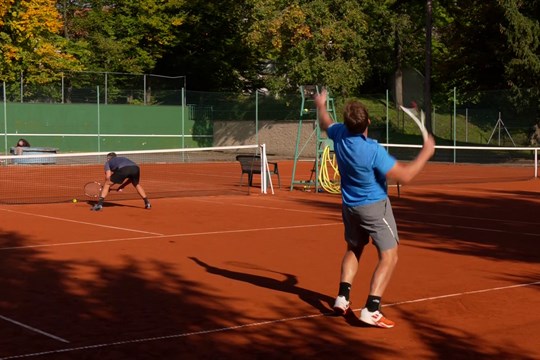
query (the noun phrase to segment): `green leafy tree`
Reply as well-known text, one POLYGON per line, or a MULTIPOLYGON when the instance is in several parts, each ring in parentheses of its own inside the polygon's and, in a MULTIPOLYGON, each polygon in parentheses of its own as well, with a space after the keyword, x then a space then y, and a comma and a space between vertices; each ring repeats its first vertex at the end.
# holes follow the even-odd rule
POLYGON ((45 84, 61 77, 62 70, 81 70, 81 65, 73 54, 67 51, 68 47, 67 41, 60 35, 62 27, 61 17, 54 5, 54 2, 43 0, 24 0, 20 1, 2 0, 0 9, 0 75, 2 81, 12 82, 16 80, 23 74, 26 83, 45 84))
POLYGON ((159 63, 156 69, 162 73, 179 73, 187 76, 190 90, 220 90, 237 91, 257 87, 257 78, 258 66, 254 51, 247 45, 245 36, 246 30, 251 22, 252 8, 246 0, 225 0, 219 1, 193 0, 186 3, 183 8, 187 15, 184 23, 177 33, 178 42, 172 51, 163 59, 159 63))
POLYGON ((272 64, 271 72, 266 75, 267 86, 272 90, 295 89, 300 85, 309 84, 325 85, 338 93, 347 93, 363 84, 373 71, 368 54, 370 46, 371 20, 365 11, 376 2, 338 1, 316 0, 308 3, 297 1, 267 1, 255 0, 253 4, 253 20, 247 37, 248 43, 256 49, 260 61, 272 64))
POLYGON ((505 62, 505 77, 514 92, 516 102, 523 102, 519 105, 527 105, 532 99, 537 105, 540 94, 540 25, 539 21, 540 17, 540 1, 536 1, 498 0, 504 11, 505 21, 501 24, 502 32, 507 39, 508 56, 505 62))
POLYGON ((504 61, 506 50, 504 37, 500 30, 500 25, 503 18, 503 12, 493 1, 473 0, 468 2, 461 2, 447 1, 445 7, 447 22, 443 25, 439 20, 438 34, 446 46, 446 51, 435 58, 434 63, 439 82, 449 89, 456 87, 463 90, 479 90, 505 87, 504 75, 504 61))
POLYGON ((156 63, 177 41, 176 31, 182 24, 184 20, 184 14, 182 8, 184 1, 180 0, 161 1, 157 0, 92 0, 84 3, 76 2, 60 2, 64 9, 66 27, 65 32, 66 37, 76 43, 78 48, 87 50, 82 52, 83 61, 89 70, 96 71, 141 73, 150 71, 154 68, 156 63))

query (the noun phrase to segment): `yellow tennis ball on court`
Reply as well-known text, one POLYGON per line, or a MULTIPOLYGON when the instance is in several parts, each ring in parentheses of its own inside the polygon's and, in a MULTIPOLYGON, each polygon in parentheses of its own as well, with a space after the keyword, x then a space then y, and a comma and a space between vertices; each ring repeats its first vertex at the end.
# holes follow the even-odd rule
POLYGON ((77 203, 79 201, 75 198, 73 199, 72 200, 73 203, 77 203))

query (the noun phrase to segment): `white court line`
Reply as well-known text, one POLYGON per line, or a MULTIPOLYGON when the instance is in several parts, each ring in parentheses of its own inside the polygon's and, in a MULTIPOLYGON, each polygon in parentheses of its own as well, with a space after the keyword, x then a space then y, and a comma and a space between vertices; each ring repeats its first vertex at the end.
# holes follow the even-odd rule
MULTIPOLYGON (((199 202, 206 202, 214 204, 218 203, 221 204, 233 205, 246 207, 250 207, 262 209, 294 212, 305 213, 310 213, 310 214, 314 213, 313 209, 297 209, 278 207, 261 205, 257 205, 241 203, 233 203, 224 201, 220 201, 199 199, 194 199, 194 201, 199 202)), ((316 214, 331 215, 337 215, 341 217, 341 204, 337 204, 336 211, 317 211, 316 214)), ((275 201, 269 198, 264 201, 275 201)), ((284 202, 281 200, 274 200, 278 202, 284 202)))
MULTIPOLYGON (((406 304, 422 302, 432 300, 437 300, 447 298, 455 297, 463 295, 469 295, 490 292, 495 291, 504 290, 529 286, 540 285, 540 281, 528 283, 506 286, 502 287, 489 288, 489 289, 476 290, 459 293, 443 295, 432 297, 428 297, 419 299, 404 301, 394 303, 385 305, 382 305, 382 307, 392 307, 401 305, 406 304)), ((358 309, 354 311, 358 311, 362 309, 358 309)))
MULTIPOLYGON (((244 233, 248 232, 269 231, 310 228, 324 226, 343 226, 341 220, 340 222, 316 224, 301 225, 277 227, 272 227, 234 230, 221 231, 201 232, 187 233, 167 234, 169 235, 158 234, 151 236, 147 236, 124 238, 93 240, 73 242, 49 244, 29 245, 8 247, 0 248, 0 251, 23 249, 38 248, 55 247, 77 245, 106 243, 152 239, 157 239, 179 237, 201 236, 221 234, 244 233)), ((538 237, 540 234, 536 233, 520 233, 513 231, 490 229, 492 228, 485 228, 464 226, 452 225, 436 223, 400 220, 400 222, 450 228, 454 228, 489 232, 508 233, 520 235, 538 237)))
POLYGON ((74 220, 63 218, 54 217, 45 215, 30 213, 0 208, 1 211, 9 212, 13 213, 44 218, 49 219, 60 221, 93 226, 113 229, 141 233, 145 234, 158 235, 164 235, 159 233, 144 231, 126 228, 111 226, 93 223, 74 220))
MULTIPOLYGON (((245 328, 262 326, 321 317, 334 315, 334 311, 329 313, 308 315, 272 320, 220 328, 175 334, 154 337, 134 339, 76 347, 47 351, 9 356, 0 358, 0 360, 16 359, 44 355, 63 353, 101 348, 147 342, 179 338, 223 332, 231 331, 245 328)), ((540 281, 537 282, 527 283, 469 291, 443 295, 403 301, 385 305, 382 307, 393 307, 412 303, 416 303, 469 295, 531 286, 540 285, 540 281)), ((357 312, 361 310, 360 308, 351 311, 357 312)))
POLYGON ((246 229, 219 231, 188 233, 170 234, 166 235, 160 234, 153 236, 146 236, 126 238, 80 241, 76 242, 63 243, 47 244, 31 245, 8 247, 0 248, 0 251, 22 249, 36 248, 53 247, 76 245, 107 243, 112 242, 129 241, 149 239, 158 239, 176 237, 181 237, 200 236, 220 234, 247 233, 246 232, 270 231, 296 229, 309 228, 315 227, 342 225, 342 222, 334 222, 336 223, 315 224, 301 225, 277 227, 246 229))
POLYGON ((0 315, 0 319, 10 322, 14 324, 30 330, 34 332, 39 333, 46 336, 62 342, 69 343, 69 341, 59 337, 46 332, 30 326, 17 321, 4 316, 0 315))

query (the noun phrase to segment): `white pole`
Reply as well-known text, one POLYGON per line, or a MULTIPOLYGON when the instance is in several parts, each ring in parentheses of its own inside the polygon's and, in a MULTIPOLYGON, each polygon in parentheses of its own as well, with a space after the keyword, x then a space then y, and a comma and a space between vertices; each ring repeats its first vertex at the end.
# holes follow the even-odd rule
POLYGON ((454 100, 453 119, 453 134, 454 154, 454 165, 456 162, 456 139, 457 133, 456 128, 457 108, 456 109, 457 103, 457 89, 458 88, 454 87, 454 100))
POLYGON ((468 142, 468 108, 466 108, 465 119, 465 141, 468 142))
POLYGON ((502 122, 501 116, 501 112, 499 112, 499 116, 497 124, 498 124, 498 144, 500 147, 501 143, 501 120, 502 122))
POLYGON ((267 174, 266 161, 266 157, 265 144, 261 144, 261 170, 260 168, 261 174, 261 193, 266 194, 267 192, 266 176, 267 174))
POLYGON ((184 148, 185 146, 185 105, 186 107, 185 100, 185 90, 183 87, 181 93, 182 98, 182 102, 181 106, 182 108, 181 117, 182 139, 181 144, 181 148, 184 148))
MULTIPOLYGON (((185 98, 185 88, 182 88, 181 93, 181 148, 184 149, 185 147, 185 113, 186 109, 185 98)), ((185 152, 182 152, 182 161, 185 162, 185 152)))
POLYGON ((4 107, 3 105, 4 124, 4 128, 5 148, 5 155, 9 154, 8 153, 8 147, 7 128, 7 104, 6 89, 6 85, 4 80, 3 85, 3 99, 4 107))
POLYGON ((535 173, 534 177, 537 178, 538 176, 538 148, 535 148, 534 153, 534 161, 535 163, 534 170, 535 168, 534 173, 535 173))
MULTIPOLYGON (((386 143, 389 143, 389 91, 387 88, 386 93, 386 143)), ((388 147, 387 151, 389 149, 388 147)))
POLYGON ((104 86, 105 90, 104 97, 104 104, 108 104, 108 74, 109 73, 105 72, 104 77, 104 82, 105 82, 104 86))
POLYGON ((100 93, 99 86, 97 86, 97 121, 98 143, 98 147, 97 145, 98 152, 101 152, 100 141, 100 99, 99 101, 100 93))
POLYGON ((433 106, 432 124, 432 134, 435 135, 436 129, 436 108, 437 107, 433 106))
POLYGON ((20 102, 23 103, 23 99, 24 95, 23 96, 24 90, 23 80, 24 76, 22 71, 21 70, 21 74, 20 89, 20 102))
POLYGON ((267 186, 269 182, 271 190, 272 195, 274 195, 274 190, 271 177, 270 172, 269 166, 266 154, 266 147, 265 143, 260 145, 261 151, 261 193, 266 194, 267 194, 267 186))
POLYGON ((256 144, 259 144, 259 135, 258 131, 259 127, 258 122, 259 122, 258 115, 259 111, 258 110, 258 93, 259 93, 258 89, 256 89, 255 98, 255 124, 256 144))

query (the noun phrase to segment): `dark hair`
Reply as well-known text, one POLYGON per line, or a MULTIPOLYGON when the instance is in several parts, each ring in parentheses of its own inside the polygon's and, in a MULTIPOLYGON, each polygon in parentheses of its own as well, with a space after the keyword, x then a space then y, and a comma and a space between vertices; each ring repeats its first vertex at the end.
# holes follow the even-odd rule
POLYGON ((366 107, 361 103, 357 101, 350 101, 345 105, 344 112, 344 123, 348 130, 352 133, 357 134, 361 134, 365 131, 369 124, 369 115, 366 107))
POLYGON ((29 147, 31 146, 29 142, 25 139, 24 138, 20 138, 17 142, 17 145, 15 146, 29 147), (22 145, 19 145, 20 142, 22 142, 22 145))
POLYGON ((111 152, 107 154, 107 159, 109 159, 113 158, 117 156, 115 152, 111 152))

